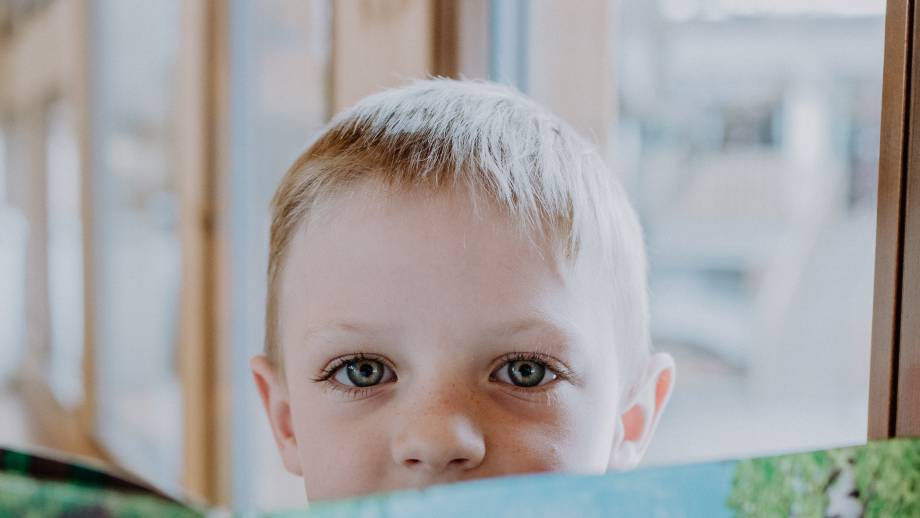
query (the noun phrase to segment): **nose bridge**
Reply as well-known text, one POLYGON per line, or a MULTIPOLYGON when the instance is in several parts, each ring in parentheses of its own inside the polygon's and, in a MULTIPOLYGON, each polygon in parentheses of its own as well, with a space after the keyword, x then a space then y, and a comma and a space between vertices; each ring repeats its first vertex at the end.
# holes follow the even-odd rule
POLYGON ((485 455, 485 439, 478 413, 478 404, 469 388, 455 382, 430 380, 411 388, 412 392, 403 410, 399 424, 392 440, 392 451, 394 462, 409 469, 438 473, 450 470, 469 470, 481 464, 485 455))

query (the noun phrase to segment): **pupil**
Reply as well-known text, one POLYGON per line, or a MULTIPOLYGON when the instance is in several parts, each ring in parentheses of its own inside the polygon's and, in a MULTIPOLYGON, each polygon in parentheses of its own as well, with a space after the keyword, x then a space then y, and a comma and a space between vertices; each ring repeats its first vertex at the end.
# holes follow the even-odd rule
POLYGON ((545 367, 538 363, 530 361, 519 361, 509 364, 508 368, 511 379, 516 386, 531 387, 538 385, 544 377, 545 367))
POLYGON ((369 360, 359 361, 360 362, 349 363, 346 368, 346 372, 349 380, 357 386, 364 387, 375 385, 379 383, 383 376, 383 368, 379 362, 369 360))

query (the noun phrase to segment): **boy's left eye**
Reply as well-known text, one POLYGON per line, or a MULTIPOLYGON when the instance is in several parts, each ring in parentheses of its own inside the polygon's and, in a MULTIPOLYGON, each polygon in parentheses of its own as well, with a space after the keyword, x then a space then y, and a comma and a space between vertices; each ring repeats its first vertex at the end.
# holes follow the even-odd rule
POLYGON ((557 378, 557 374, 545 364, 535 360, 522 359, 509 361, 503 365, 493 373, 493 377, 502 382, 525 388, 534 387, 544 385, 553 381, 557 378))
POLYGON ((346 386, 359 387, 369 387, 385 382, 391 381, 395 376, 391 369, 384 363, 375 359, 361 358, 346 361, 334 374, 334 379, 339 383, 346 386))

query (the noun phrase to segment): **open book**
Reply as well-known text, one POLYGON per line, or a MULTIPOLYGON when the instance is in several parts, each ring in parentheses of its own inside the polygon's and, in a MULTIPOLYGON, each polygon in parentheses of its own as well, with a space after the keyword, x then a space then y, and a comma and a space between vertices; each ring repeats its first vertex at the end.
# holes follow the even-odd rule
MULTIPOLYGON (((271 513, 264 516, 287 517, 450 517, 485 516, 514 517, 686 516, 691 517, 748 516, 820 516, 857 517, 920 516, 920 439, 898 439, 851 447, 761 458, 639 470, 595 476, 563 474, 539 474, 487 479, 313 504, 309 509, 271 513)), ((0 516, 122 516, 189 517, 226 516, 228 512, 176 501, 141 483, 116 476, 88 466, 0 448, 0 516)))

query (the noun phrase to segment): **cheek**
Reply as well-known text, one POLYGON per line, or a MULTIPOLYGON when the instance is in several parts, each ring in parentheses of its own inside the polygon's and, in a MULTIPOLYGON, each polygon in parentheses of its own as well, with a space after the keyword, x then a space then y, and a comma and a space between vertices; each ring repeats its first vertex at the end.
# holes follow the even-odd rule
POLYGON ((520 402, 508 404, 511 409, 489 424, 489 444, 491 461, 496 469, 504 473, 517 473, 555 471, 578 472, 603 472, 607 464, 613 437, 613 417, 601 411, 597 404, 571 394, 562 393, 558 399, 558 403, 546 408, 531 407, 520 402))
POLYGON ((344 497, 368 492, 378 489, 381 477, 390 461, 384 429, 379 422, 371 419, 362 419, 360 415, 343 414, 341 408, 315 397, 292 398, 292 421, 308 497, 312 500, 321 500, 344 497))

